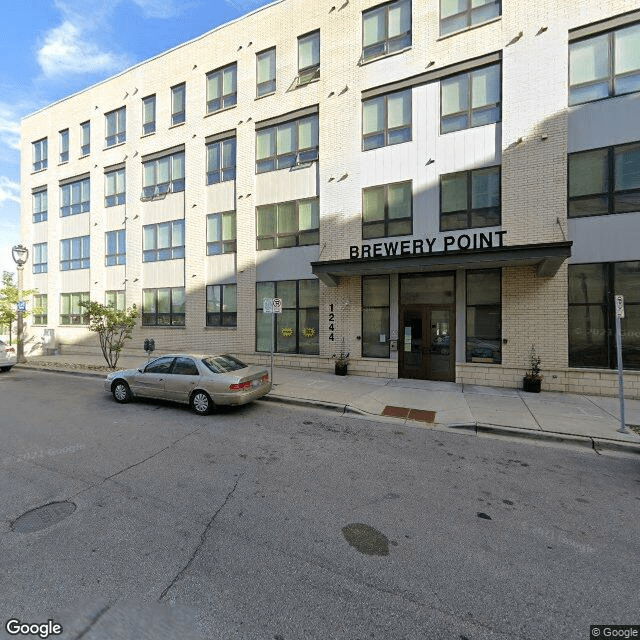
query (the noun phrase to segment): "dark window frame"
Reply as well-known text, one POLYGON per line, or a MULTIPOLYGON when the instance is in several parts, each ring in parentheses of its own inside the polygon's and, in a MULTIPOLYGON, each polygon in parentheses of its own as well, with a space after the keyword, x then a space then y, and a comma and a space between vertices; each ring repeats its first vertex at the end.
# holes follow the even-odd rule
POLYGON ((90 145, 91 130, 90 121, 86 121, 80 124, 81 130, 81 157, 84 157, 90 154, 90 150, 91 144, 90 145))
POLYGON ((156 195, 164 195, 170 193, 177 193, 185 191, 186 161, 185 151, 183 150, 157 157, 142 163, 143 176, 142 183, 143 185, 142 198, 152 198, 156 195), (158 163, 166 158, 168 159, 169 167, 168 174, 168 181, 164 182, 158 182, 158 163), (182 166, 184 175, 180 178, 173 178, 174 157, 183 155, 182 166), (154 183, 145 186, 146 167, 151 164, 154 164, 154 183))
POLYGON ((186 82, 183 82, 171 87, 171 126, 182 124, 186 121, 186 82), (174 99, 178 92, 182 92, 182 110, 174 111, 174 99))
POLYGON ((32 163, 33 172, 37 172, 42 171, 48 168, 48 138, 45 137, 32 142, 32 151, 33 165, 32 163))
POLYGON ((412 87, 372 97, 362 101, 362 152, 413 141, 413 107, 412 102, 413 98, 412 87), (400 127, 389 127, 389 116, 388 101, 390 97, 402 93, 407 93, 409 97, 409 102, 410 120, 408 125, 404 125, 400 127), (384 128, 376 131, 365 134, 364 129, 364 107, 365 103, 372 102, 380 99, 384 99, 384 128), (401 139, 394 142, 390 141, 390 136, 408 129, 409 138, 405 139, 401 139), (367 141, 370 139, 379 138, 381 135, 383 139, 383 143, 372 146, 368 146, 367 141))
POLYGON ((32 222, 35 223, 47 221, 48 217, 48 188, 43 188, 32 192, 32 222), (44 194, 46 205, 44 209, 40 209, 36 212, 36 203, 42 204, 42 197, 35 197, 37 196, 41 196, 44 194))
POLYGON ((237 213, 235 209, 230 211, 218 212, 207 215, 207 246, 206 251, 208 256, 225 254, 237 252, 237 213), (224 232, 223 218, 228 216, 233 216, 234 221, 234 236, 230 239, 225 239, 224 232), (219 225, 220 233, 220 239, 211 241, 209 238, 209 229, 210 221, 217 217, 220 219, 219 225))
POLYGON ((60 185, 60 217, 67 217, 80 214, 85 213, 90 211, 91 195, 91 190, 90 177, 86 177, 60 185), (72 200, 74 191, 73 187, 79 184, 80 194, 80 200, 76 202, 72 200), (63 193, 68 187, 69 193, 69 205, 63 204, 64 200, 63 193), (86 183, 87 196, 86 200, 82 199, 86 183))
POLYGON ((238 83, 237 62, 233 62, 224 66, 211 71, 206 74, 206 89, 205 93, 206 103, 206 114, 217 113, 226 109, 231 108, 237 105, 237 87, 238 83), (227 94, 224 93, 224 72, 232 67, 235 71, 235 91, 227 94), (214 76, 220 74, 221 91, 220 96, 212 99, 209 94, 209 80, 214 76), (216 108, 215 103, 220 103, 216 108))
POLYGON ((156 262, 180 259, 185 258, 185 235, 186 229, 185 218, 180 218, 174 220, 143 225, 142 235, 143 251, 143 263, 150 262, 156 262), (169 229, 170 243, 167 247, 158 248, 158 240, 159 228, 163 225, 170 225, 169 229), (173 245, 174 225, 182 226, 182 245, 173 245), (145 248, 145 244, 147 236, 146 229, 153 229, 154 245, 155 248, 145 248))
POLYGON ((112 266, 126 264, 126 230, 122 229, 117 230, 113 230, 105 232, 105 266, 112 266), (112 233, 115 236, 116 253, 109 253, 109 237, 112 233))
POLYGON ((90 300, 90 296, 89 292, 73 292, 69 293, 60 293, 60 312, 59 321, 60 325, 68 326, 71 325, 89 325, 89 316, 88 312, 80 313, 72 313, 74 298, 79 298, 78 302, 88 301, 90 300), (62 314, 63 304, 63 298, 67 296, 69 297, 69 308, 70 312, 67 314, 62 314))
POLYGON ((310 246, 319 244, 319 232, 320 226, 319 217, 319 198, 315 197, 291 201, 262 205, 256 207, 256 251, 278 249, 302 246, 310 246), (278 209, 280 206, 295 204, 296 216, 296 231, 279 233, 278 230, 278 209), (300 204, 317 201, 318 211, 318 227, 307 229, 300 229, 300 204), (275 220, 276 232, 272 235, 258 235, 258 226, 259 210, 268 207, 275 207, 275 220), (295 244, 282 244, 282 246, 278 246, 278 242, 280 238, 295 238, 295 244), (273 239, 273 246, 261 246, 269 243, 265 241, 273 239), (302 241, 308 238, 312 242, 303 242, 302 241))
POLYGON ((116 310, 122 311, 126 310, 126 290, 105 290, 105 305, 111 307, 116 310), (109 303, 109 294, 115 294, 115 304, 109 303), (118 298, 121 293, 123 302, 122 306, 118 306, 118 298))
POLYGON ((277 78, 277 67, 276 46, 271 47, 261 51, 256 54, 256 97, 259 98, 275 93, 277 85, 276 76, 277 78), (269 54, 273 54, 274 62, 273 77, 261 82, 258 81, 258 75, 261 55, 262 57, 269 54))
POLYGON ((105 208, 124 204, 126 200, 126 173, 125 168, 121 168, 105 172, 105 208), (116 191, 112 194, 108 194, 108 188, 109 176, 114 174, 116 175, 115 182, 115 187, 116 191), (123 180, 123 192, 117 192, 118 183, 118 174, 122 174, 123 180))
POLYGON ((143 135, 149 135, 155 133, 156 129, 157 111, 156 94, 152 94, 142 98, 142 123, 143 135), (147 102, 153 105, 153 117, 151 120, 145 121, 145 117, 146 107, 147 102))
POLYGON ((215 184, 236 179, 237 153, 237 145, 236 136, 228 136, 230 137, 214 141, 206 144, 206 157, 207 165, 206 184, 209 185, 215 184), (224 165, 224 153, 226 144, 233 144, 233 164, 228 166, 224 165), (219 145, 218 157, 219 159, 219 165, 217 169, 211 167, 210 162, 210 156, 209 149, 219 145))
POLYGON ((392 0, 391 2, 387 2, 368 9, 362 12, 362 61, 367 62, 385 57, 410 49, 413 43, 412 33, 413 27, 413 5, 412 0, 392 0), (364 25, 365 15, 384 10, 385 34, 383 39, 375 43, 365 46, 364 41, 364 25), (409 11, 410 21, 408 30, 396 36, 389 37, 389 10, 392 6, 401 4, 406 2, 409 6, 409 11), (372 50, 371 54, 367 56, 367 50, 372 50))
POLYGON ((473 357, 479 358, 484 356, 472 356, 474 350, 469 350, 469 340, 479 340, 489 343, 496 340, 496 338, 476 335, 471 335, 468 323, 468 309, 472 307, 480 310, 497 312, 498 321, 499 323, 498 327, 500 336, 497 340, 498 346, 496 351, 492 350, 492 356, 485 355, 486 358, 492 357, 492 364, 502 364, 502 306, 503 294, 502 271, 501 267, 496 269, 480 269, 468 270, 465 275, 465 361, 469 363, 474 362, 473 357), (468 274, 486 274, 490 273, 498 276, 499 289, 498 302, 494 303, 469 304, 469 281, 468 274), (496 359, 494 353, 498 354, 496 359))
POLYGON ((439 12, 440 16, 439 22, 440 36, 443 37, 466 31, 474 27, 485 24, 502 16, 502 0, 494 0, 478 7, 473 8, 471 0, 466 0, 467 5, 464 10, 442 19, 442 0, 440 0, 439 12), (492 5, 497 5, 498 11, 497 15, 478 21, 473 20, 474 13, 479 13, 479 10, 492 5), (449 31, 443 30, 443 22, 449 21, 464 15, 466 16, 466 25, 449 31))
POLYGON ((60 239, 60 271, 79 270, 90 268, 90 235, 88 235, 60 239), (69 258, 63 259, 64 250, 63 243, 68 243, 69 251, 68 250, 69 258), (78 245, 72 241, 79 240, 79 251, 79 255, 74 255, 74 247, 78 245))
POLYGON ((379 185, 375 185, 368 187, 362 189, 362 239, 367 240, 376 238, 395 237, 413 234, 413 180, 407 180, 379 185), (409 185, 411 194, 410 203, 410 215, 402 218, 389 218, 389 188, 398 185, 409 185), (365 222, 364 217, 364 204, 365 192, 370 190, 384 188, 385 195, 384 212, 384 217, 382 221, 365 222), (389 233, 389 227, 390 223, 396 223, 405 222, 408 220, 411 226, 409 231, 405 233, 389 233), (384 235, 365 236, 365 228, 380 224, 384 224, 384 235))
POLYGON ((126 141, 126 106, 122 106, 109 112, 105 113, 105 148, 110 148, 122 144, 126 141), (112 116, 114 119, 114 132, 109 135, 109 123, 112 116))
POLYGON ((45 313, 34 313, 32 317, 34 325, 48 325, 48 294, 34 294, 33 299, 33 308, 34 310, 38 308, 42 309, 45 313))
POLYGON ((60 147, 59 158, 60 165, 69 161, 69 129, 67 128, 59 131, 59 143, 60 147))
POLYGON ((182 297, 184 306, 186 307, 186 293, 184 285, 183 287, 159 287, 143 289, 142 293, 143 297, 142 312, 142 326, 153 326, 184 327, 186 312, 174 311, 174 292, 178 290, 182 290, 182 297), (169 290, 169 312, 158 312, 158 295, 159 291, 165 291, 169 290), (144 300, 145 292, 154 292, 154 307, 156 311, 150 313, 145 311, 144 304, 144 300), (168 322, 159 323, 161 319, 166 319, 168 322))
POLYGON ((206 286, 206 326, 211 327, 237 327, 237 283, 228 283, 226 284, 212 284, 206 286), (235 287, 236 307, 236 311, 232 312, 224 311, 225 297, 225 290, 229 287, 235 287), (209 306, 210 296, 215 288, 219 289, 220 311, 209 311, 209 306))
POLYGON ((365 350, 365 312, 374 309, 387 309, 388 324, 390 328, 391 288, 391 280, 389 274, 378 274, 376 275, 362 276, 361 281, 361 326, 363 339, 362 340, 361 356, 364 358, 385 358, 390 359, 391 355, 389 337, 386 343, 387 356, 375 355, 369 355, 365 350), (387 287, 388 299, 386 305, 373 305, 367 304, 364 298, 365 280, 372 279, 386 279, 387 281, 387 287))
POLYGON ((312 82, 319 80, 320 76, 321 45, 320 38, 320 29, 315 30, 297 37, 298 39, 297 55, 298 65, 297 86, 303 86, 312 82), (317 64, 312 64, 305 67, 300 67, 300 45, 302 41, 317 36, 318 40, 318 60, 317 64))
POLYGON ((32 248, 32 254, 33 258, 32 263, 32 274, 44 273, 48 272, 48 242, 42 242, 40 243, 35 243, 32 248), (39 252, 36 248, 39 248, 41 247, 45 247, 46 259, 42 262, 42 252, 40 248, 39 252), (41 261, 37 262, 38 258, 41 261))

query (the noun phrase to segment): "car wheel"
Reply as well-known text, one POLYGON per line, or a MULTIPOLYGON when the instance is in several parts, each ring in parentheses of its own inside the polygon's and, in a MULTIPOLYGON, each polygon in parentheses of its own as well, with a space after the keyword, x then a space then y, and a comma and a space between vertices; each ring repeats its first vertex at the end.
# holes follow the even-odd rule
POLYGON ((208 393, 199 389, 193 393, 190 400, 191 409, 198 415, 206 415, 210 413, 213 407, 213 403, 208 393))
POLYGON ((5 372, 7 372, 13 367, 9 366, 2 366, 4 367, 0 367, 0 371, 5 372))
POLYGON ((132 395, 129 386, 125 381, 121 380, 117 380, 112 387, 112 393, 115 400, 120 403, 127 403, 131 401, 132 395))

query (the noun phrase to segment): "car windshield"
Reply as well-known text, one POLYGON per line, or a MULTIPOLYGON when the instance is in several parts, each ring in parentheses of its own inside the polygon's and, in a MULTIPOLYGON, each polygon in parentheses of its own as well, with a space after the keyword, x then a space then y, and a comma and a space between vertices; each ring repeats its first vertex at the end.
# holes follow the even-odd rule
POLYGON ((238 370, 247 367, 247 365, 239 360, 230 355, 226 354, 219 356, 207 356, 202 358, 202 362, 214 373, 225 373, 238 370))

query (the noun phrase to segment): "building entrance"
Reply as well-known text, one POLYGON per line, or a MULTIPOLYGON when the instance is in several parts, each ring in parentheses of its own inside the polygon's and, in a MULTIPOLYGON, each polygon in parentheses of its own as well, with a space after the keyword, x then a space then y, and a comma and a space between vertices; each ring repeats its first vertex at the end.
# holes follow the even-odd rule
POLYGON ((399 355, 399 377, 446 381, 455 381, 455 304, 453 304, 455 289, 454 274, 449 274, 402 276, 400 286, 399 329, 398 351, 399 355))

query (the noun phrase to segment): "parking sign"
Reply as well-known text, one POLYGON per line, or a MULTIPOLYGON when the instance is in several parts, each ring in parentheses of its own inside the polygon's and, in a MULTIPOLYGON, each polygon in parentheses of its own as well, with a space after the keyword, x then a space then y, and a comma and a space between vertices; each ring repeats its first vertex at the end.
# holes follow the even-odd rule
POLYGON ((282 299, 280 298, 273 298, 273 313, 277 314, 281 314, 282 312, 282 299))

